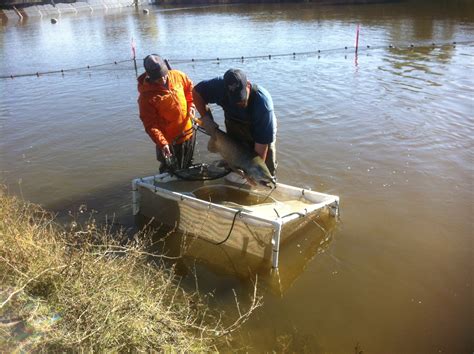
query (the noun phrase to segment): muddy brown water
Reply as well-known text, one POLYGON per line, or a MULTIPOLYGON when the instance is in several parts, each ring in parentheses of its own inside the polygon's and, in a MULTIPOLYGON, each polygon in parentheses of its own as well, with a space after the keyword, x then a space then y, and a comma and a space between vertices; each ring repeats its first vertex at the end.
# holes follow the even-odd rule
MULTIPOLYGON (((261 275, 261 288, 264 304, 236 336, 235 346, 254 352, 279 352, 352 353, 356 347, 366 353, 472 353, 473 215, 473 191, 474 3, 467 1, 406 1, 386 4, 351 6, 320 6, 312 4, 237 5, 164 9, 150 6, 150 14, 130 9, 100 13, 61 16, 55 26, 47 18, 8 23, 0 28, 0 74, 11 75, 74 68, 129 59, 131 37, 136 43, 139 58, 156 51, 168 58, 174 67, 186 72, 194 82, 223 74, 230 66, 245 69, 250 80, 267 88, 273 97, 278 123, 278 177, 281 182, 341 196, 341 219, 336 225, 326 225, 325 231, 309 223, 288 246, 278 279, 261 275), (258 59, 183 62, 179 59, 241 57, 266 56, 258 59), (352 49, 357 24, 361 25, 358 56, 352 49)), ((130 179, 157 173, 154 150, 137 117, 135 72, 130 62, 57 74, 0 80, 0 177, 11 192, 56 211, 77 211, 81 204, 98 211, 98 218, 108 215, 121 224, 132 229, 130 179)), ((190 251, 185 279, 192 279, 193 259, 209 259, 198 264, 201 290, 211 290, 222 308, 234 308, 233 288, 244 299, 252 287, 241 273, 252 261, 228 261, 231 251, 198 246, 190 251)), ((210 158, 205 151, 206 137, 201 136, 195 160, 210 158)), ((222 111, 215 109, 216 120, 222 124, 222 111)))

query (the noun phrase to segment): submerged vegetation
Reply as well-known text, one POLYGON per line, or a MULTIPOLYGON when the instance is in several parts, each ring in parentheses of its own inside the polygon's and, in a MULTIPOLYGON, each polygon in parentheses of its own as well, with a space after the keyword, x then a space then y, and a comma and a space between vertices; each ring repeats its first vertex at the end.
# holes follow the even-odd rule
POLYGON ((163 258, 146 252, 146 240, 150 239, 145 233, 137 234, 131 241, 121 232, 112 232, 109 226, 98 227, 91 218, 82 228, 75 224, 65 229, 55 222, 54 216, 37 206, 7 195, 0 191, 0 351, 27 350, 68 351, 74 349, 97 351, 203 351, 216 350, 234 330, 247 320, 254 309, 261 305, 255 289, 247 312, 239 312, 238 317, 226 325, 221 313, 210 311, 203 297, 197 292, 191 293, 182 290, 172 266, 165 266, 163 258))

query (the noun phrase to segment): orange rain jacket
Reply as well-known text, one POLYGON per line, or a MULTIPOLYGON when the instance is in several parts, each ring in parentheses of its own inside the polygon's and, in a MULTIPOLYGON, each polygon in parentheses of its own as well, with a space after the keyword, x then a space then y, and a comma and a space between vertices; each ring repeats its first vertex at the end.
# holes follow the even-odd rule
POLYGON ((170 145, 174 142, 180 144, 192 137, 192 123, 188 116, 190 110, 193 103, 192 91, 193 87, 193 83, 183 72, 176 70, 170 70, 168 73, 168 88, 165 87, 155 82, 151 82, 146 79, 146 73, 142 74, 138 79, 138 88, 139 96, 138 101, 140 118, 144 124, 145 130, 154 142, 161 148, 166 145, 170 145), (184 135, 178 138, 176 142, 174 140, 184 133, 184 135))

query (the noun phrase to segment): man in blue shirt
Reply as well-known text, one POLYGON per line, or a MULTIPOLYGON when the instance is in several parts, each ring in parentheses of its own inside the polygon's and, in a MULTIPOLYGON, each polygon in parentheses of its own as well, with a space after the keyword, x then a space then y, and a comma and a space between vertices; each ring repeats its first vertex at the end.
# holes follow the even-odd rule
POLYGON ((193 100, 196 108, 202 117, 207 116, 212 119, 212 114, 208 104, 214 103, 222 107, 224 111, 226 130, 227 134, 253 148, 256 152, 265 162, 271 174, 275 176, 276 166, 276 150, 275 146, 277 125, 272 99, 267 90, 248 81, 244 72, 238 69, 230 69, 221 77, 202 81, 193 88, 193 100))

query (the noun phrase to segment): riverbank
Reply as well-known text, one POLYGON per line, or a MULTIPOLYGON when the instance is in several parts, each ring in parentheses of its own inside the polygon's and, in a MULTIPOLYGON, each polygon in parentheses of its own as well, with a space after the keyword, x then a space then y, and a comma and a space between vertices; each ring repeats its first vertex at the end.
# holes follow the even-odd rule
POLYGON ((166 6, 167 5, 217 5, 251 3, 309 3, 335 5, 345 5, 364 4, 393 2, 398 0, 289 0, 285 1, 273 0, 155 0, 150 3, 142 0, 87 0, 83 1, 69 0, 54 1, 36 0, 8 0, 0 3, 0 19, 1 23, 14 20, 23 19, 27 17, 41 17, 49 15, 59 15, 66 13, 92 12, 95 10, 104 10, 134 6, 148 6, 153 4, 166 6))
POLYGON ((216 4, 241 4, 248 3, 246 4, 265 3, 312 3, 317 4, 340 5, 344 4, 351 5, 358 4, 381 3, 396 2, 400 0, 155 0, 155 3, 161 5, 174 5, 178 4, 182 5, 186 4, 193 5, 199 4, 203 5, 216 4))
POLYGON ((226 328, 217 318, 222 314, 211 311, 197 292, 187 292, 178 285, 179 280, 171 267, 164 267, 164 258, 146 252, 147 234, 135 235, 133 241, 124 242, 126 235, 120 232, 112 233, 109 226, 98 226, 91 217, 82 227, 73 220, 66 229, 55 223, 53 215, 34 205, 6 195, 0 190, 0 272, 2 276, 0 287, 0 319, 2 326, 0 333, 0 351, 75 351, 79 349, 89 351, 143 351, 202 352, 215 351, 224 338, 243 323, 258 304, 254 302, 250 310, 226 328))
POLYGON ((9 21, 16 21, 28 18, 58 17, 64 14, 68 14, 91 13, 97 11, 106 11, 110 9, 120 9, 135 6, 134 0, 99 0, 77 1, 57 2, 59 3, 41 1, 37 2, 33 0, 16 0, 7 4, 9 5, 3 4, 0 8, 0 23, 6 23, 9 21))
MULTIPOLYGON (((213 0, 155 0, 151 3, 162 4, 188 4, 192 5, 203 4, 205 5, 214 4, 249 3, 276 3, 280 2, 291 3, 307 2, 318 3, 342 3, 346 4, 384 2, 392 2, 397 0, 285 0, 213 0)), ((14 6, 20 7, 37 5, 65 3, 69 4, 79 2, 75 0, 62 0, 58 1, 38 0, 9 0, 1 2, 0 8, 8 8, 14 6)), ((138 0, 129 0, 128 4, 139 4, 144 1, 138 0)), ((91 3, 94 1, 88 0, 84 2, 91 3)), ((114 3, 119 2, 119 0, 115 0, 114 3)))

